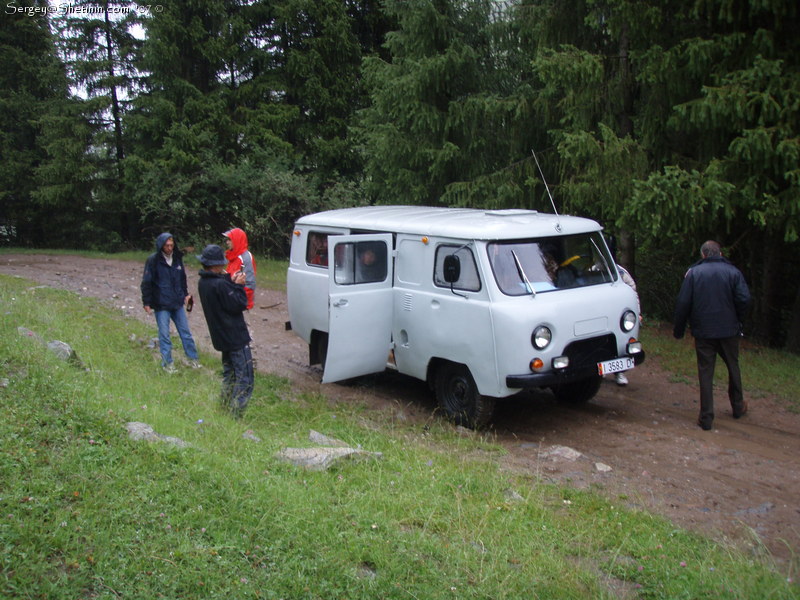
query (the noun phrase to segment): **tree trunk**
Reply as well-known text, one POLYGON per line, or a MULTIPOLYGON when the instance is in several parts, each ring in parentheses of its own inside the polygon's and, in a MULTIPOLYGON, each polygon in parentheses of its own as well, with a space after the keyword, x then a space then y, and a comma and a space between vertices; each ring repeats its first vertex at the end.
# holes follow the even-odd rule
POLYGON ((635 242, 633 234, 629 231, 625 230, 620 230, 617 240, 618 241, 617 258, 618 262, 630 273, 632 277, 636 280, 635 265, 635 242))
POLYGON ((800 287, 798 287, 791 313, 790 321, 787 330, 787 334, 786 341, 784 345, 784 349, 791 352, 800 354, 800 287))
POLYGON ((120 108, 115 79, 113 43, 111 35, 112 26, 109 16, 108 3, 106 0, 105 5, 105 28, 106 48, 108 63, 108 72, 110 80, 112 83, 110 87, 111 99, 111 106, 115 139, 116 159, 118 176, 121 180, 121 162, 124 157, 123 143, 120 108))
MULTIPOLYGON (((779 266, 779 253, 777 244, 766 241, 760 245, 763 249, 761 256, 763 261, 760 282, 760 289, 752 290, 754 299, 752 315, 753 323, 753 332, 767 344, 774 347, 779 344, 781 319, 777 301, 777 293, 781 285, 781 274, 779 266)), ((762 240, 766 240, 765 236, 760 236, 762 240)))

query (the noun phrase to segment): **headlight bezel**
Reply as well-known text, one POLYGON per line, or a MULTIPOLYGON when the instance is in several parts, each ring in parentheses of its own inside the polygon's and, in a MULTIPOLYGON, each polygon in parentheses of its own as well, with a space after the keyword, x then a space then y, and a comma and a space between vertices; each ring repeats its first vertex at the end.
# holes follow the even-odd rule
POLYGON ((552 331, 547 325, 540 325, 533 329, 531 336, 531 340, 532 346, 538 350, 543 350, 547 348, 553 340, 552 331))
POLYGON ((638 322, 638 318, 636 314, 633 310, 627 309, 623 313, 620 318, 620 327, 623 332, 628 333, 632 331, 635 327, 638 322))

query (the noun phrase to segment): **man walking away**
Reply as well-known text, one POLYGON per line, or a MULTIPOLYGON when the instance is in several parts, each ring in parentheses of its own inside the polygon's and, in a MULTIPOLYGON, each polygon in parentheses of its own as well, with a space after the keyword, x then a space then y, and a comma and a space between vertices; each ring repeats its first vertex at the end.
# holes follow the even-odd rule
POLYGON ((674 338, 682 339, 688 321, 695 343, 700 391, 700 412, 697 424, 704 430, 710 430, 714 419, 713 384, 716 356, 721 356, 727 367, 729 375, 728 394, 734 418, 739 418, 748 412, 748 404, 744 399, 738 359, 739 340, 742 335, 742 324, 750 303, 750 293, 742 273, 722 255, 720 245, 714 241, 706 241, 701 248, 701 260, 690 267, 685 276, 677 300, 674 318, 674 338))
POLYGON ((144 310, 148 313, 154 312, 159 334, 159 347, 162 358, 162 368, 170 374, 175 372, 171 351, 172 347, 170 335, 170 319, 174 322, 190 365, 194 368, 200 368, 196 346, 190 331, 187 315, 184 306, 191 298, 188 292, 186 273, 182 260, 182 254, 175 246, 174 238, 170 232, 163 232, 156 239, 156 251, 147 258, 140 287, 144 310))
POLYGON ((243 315, 247 308, 248 301, 245 289, 245 274, 239 270, 232 276, 225 272, 226 261, 221 246, 208 244, 198 258, 203 267, 199 274, 198 292, 214 348, 222 353, 223 378, 222 389, 222 400, 230 409, 235 418, 240 418, 246 409, 253 391, 254 383, 253 361, 249 344, 251 340, 243 315))

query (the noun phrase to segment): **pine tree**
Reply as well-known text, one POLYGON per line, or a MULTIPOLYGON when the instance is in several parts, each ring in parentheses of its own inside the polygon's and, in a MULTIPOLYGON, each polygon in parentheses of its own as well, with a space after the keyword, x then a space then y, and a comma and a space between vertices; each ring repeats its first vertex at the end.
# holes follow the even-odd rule
POLYGON ((317 195, 297 168, 302 154, 290 143, 293 126, 299 118, 297 106, 288 105, 279 67, 281 62, 274 10, 270 5, 229 0, 204 0, 187 4, 165 5, 163 12, 153 14, 144 20, 147 33, 139 69, 147 73, 144 92, 138 95, 125 121, 132 143, 125 162, 127 189, 140 211, 146 231, 170 229, 185 239, 215 239, 233 224, 246 228, 253 248, 284 251, 284 243, 271 244, 274 238, 288 229, 295 218, 313 208, 317 195))
POLYGON ((363 106, 365 100, 360 81, 361 47, 354 31, 354 23, 341 0, 293 0, 282 4, 277 12, 276 26, 279 38, 279 73, 285 94, 285 104, 297 108, 297 121, 290 134, 292 143, 305 155, 307 168, 329 174, 337 172, 351 175, 361 169, 348 136, 348 126, 353 113, 363 106))
POLYGON ((76 211, 75 202, 62 204, 48 202, 36 196, 39 183, 36 172, 50 160, 42 138, 42 123, 63 109, 67 102, 68 86, 63 65, 58 61, 48 25, 46 2, 14 3, 17 12, 0 19, 0 133, 0 240, 23 245, 50 245, 54 243, 49 226, 61 216, 76 211))
POLYGON ((111 226, 121 235, 129 239, 135 236, 136 219, 133 205, 122 192, 123 162, 125 155, 125 137, 122 121, 130 99, 138 90, 138 74, 134 66, 140 42, 131 32, 138 21, 137 5, 127 0, 79 0, 64 7, 53 21, 59 34, 57 43, 62 57, 69 70, 72 85, 83 100, 81 104, 86 123, 91 128, 89 145, 92 149, 88 157, 94 164, 94 172, 88 174, 91 187, 93 210, 100 220, 111 226))
POLYGON ((667 66, 678 66, 685 80, 699 82, 693 93, 675 103, 674 111, 666 121, 665 134, 669 144, 671 163, 652 173, 645 182, 638 183, 631 214, 653 230, 660 226, 660 234, 678 232, 698 242, 709 236, 729 240, 728 251, 735 258, 750 265, 746 272, 755 293, 754 330, 773 343, 800 349, 800 316, 780 308, 790 306, 800 307, 800 286, 784 283, 797 281, 797 267, 784 259, 797 251, 800 225, 800 110, 800 44, 795 33, 800 25, 800 12, 795 2, 752 3, 735 0, 709 0, 697 3, 691 16, 701 33, 650 55, 647 75, 675 97, 680 97, 683 84, 665 76, 667 66), (659 215, 656 224, 643 219, 645 215, 659 215))
POLYGON ((386 2, 386 10, 398 29, 387 35, 388 58, 373 57, 365 62, 365 74, 371 90, 372 106, 365 111, 362 124, 366 136, 367 174, 376 200, 389 203, 442 204, 491 207, 536 206, 535 190, 539 179, 530 150, 541 145, 541 136, 532 102, 530 51, 533 40, 513 22, 507 6, 483 0, 418 0, 386 2))

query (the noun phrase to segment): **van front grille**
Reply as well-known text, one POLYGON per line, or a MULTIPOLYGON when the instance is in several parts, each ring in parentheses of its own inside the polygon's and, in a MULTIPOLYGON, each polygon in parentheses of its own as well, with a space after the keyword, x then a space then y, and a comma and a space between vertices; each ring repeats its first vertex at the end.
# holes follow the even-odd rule
POLYGON ((617 358, 617 344, 614 334, 609 334, 599 337, 580 340, 570 343, 566 348, 564 354, 570 358, 570 367, 583 367, 593 365, 600 362, 617 358))

